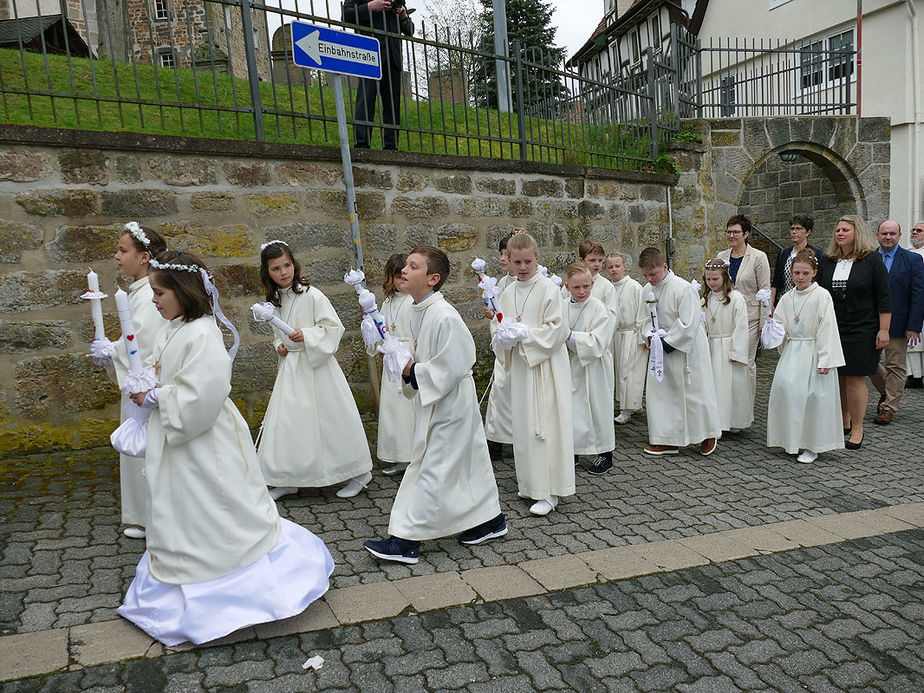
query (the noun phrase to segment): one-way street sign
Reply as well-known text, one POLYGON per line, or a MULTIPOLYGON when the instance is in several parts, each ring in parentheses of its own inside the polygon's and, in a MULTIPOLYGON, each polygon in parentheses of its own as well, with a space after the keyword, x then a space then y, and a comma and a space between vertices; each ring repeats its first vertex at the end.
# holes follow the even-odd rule
POLYGON ((379 40, 373 38, 301 22, 292 22, 293 63, 297 66, 379 80, 382 74, 381 69, 379 40))

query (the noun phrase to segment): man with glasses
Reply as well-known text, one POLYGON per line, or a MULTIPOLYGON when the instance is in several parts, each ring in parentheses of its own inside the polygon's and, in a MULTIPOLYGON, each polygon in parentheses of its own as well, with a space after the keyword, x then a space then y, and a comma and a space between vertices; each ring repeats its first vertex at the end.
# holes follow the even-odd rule
POLYGON ((881 223, 876 236, 880 246, 879 251, 888 274, 892 301, 892 314, 889 333, 890 340, 883 350, 883 356, 876 375, 870 379, 880 394, 878 413, 873 422, 880 425, 888 425, 898 409, 906 382, 906 356, 908 347, 917 345, 921 339, 922 324, 924 320, 924 260, 916 254, 899 247, 901 232, 899 224, 891 219, 881 223))
MULTIPOLYGON (((914 346, 909 345, 906 362, 906 371, 908 375, 905 387, 917 389, 924 387, 924 342, 923 338, 914 346)), ((921 255, 924 259, 924 221, 916 222, 910 233, 911 245, 909 251, 921 255)))
POLYGON ((808 239, 814 228, 814 220, 812 216, 798 214, 793 216, 789 223, 789 232, 793 246, 781 250, 776 261, 771 287, 771 305, 775 306, 779 299, 792 288, 791 265, 793 259, 797 253, 807 248, 813 251, 818 258, 822 255, 821 251, 808 243, 808 239))

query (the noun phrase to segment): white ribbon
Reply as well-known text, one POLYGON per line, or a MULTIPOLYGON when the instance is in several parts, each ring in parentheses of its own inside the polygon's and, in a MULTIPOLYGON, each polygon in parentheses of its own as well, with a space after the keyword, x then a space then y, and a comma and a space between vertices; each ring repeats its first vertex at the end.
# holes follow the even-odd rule
POLYGON ((492 347, 496 344, 505 350, 511 349, 528 336, 529 328, 525 323, 519 322, 511 318, 503 318, 498 324, 491 342, 492 347))
POLYGON ((490 308, 496 315, 498 311, 495 299, 500 295, 501 291, 497 281, 494 277, 487 275, 480 275, 481 280, 478 285, 482 290, 482 299, 486 307, 490 308))
POLYGON ((383 343, 378 346, 377 350, 383 354, 383 369, 389 381, 393 382, 397 382, 401 379, 403 371, 408 362, 412 358, 412 354, 402 345, 400 341, 386 332, 383 343))
POLYGON ((282 331, 288 336, 291 336, 296 330, 287 324, 274 314, 274 306, 268 302, 263 303, 256 303, 252 305, 251 309, 255 320, 259 322, 268 322, 282 331))
POLYGON ((368 348, 385 339, 387 332, 384 320, 378 309, 374 294, 366 289, 359 290, 358 300, 364 314, 363 320, 361 326, 361 333, 368 348), (369 322, 373 323, 370 329, 369 322))
POLYGON ((219 320, 231 331, 234 340, 232 346, 228 351, 228 355, 233 363, 240 345, 240 337, 238 332, 234 326, 225 315, 222 310, 219 303, 219 294, 218 290, 212 282, 208 274, 204 269, 200 268, 199 271, 203 280, 206 291, 210 298, 213 315, 219 320))
POLYGON ((659 382, 663 381, 664 373, 664 355, 662 339, 668 334, 661 328, 649 331, 646 336, 650 339, 649 371, 656 379, 659 382))
POLYGON ((756 294, 756 300, 765 307, 766 312, 768 317, 770 316, 772 310, 771 299, 771 291, 768 289, 760 289, 756 294))

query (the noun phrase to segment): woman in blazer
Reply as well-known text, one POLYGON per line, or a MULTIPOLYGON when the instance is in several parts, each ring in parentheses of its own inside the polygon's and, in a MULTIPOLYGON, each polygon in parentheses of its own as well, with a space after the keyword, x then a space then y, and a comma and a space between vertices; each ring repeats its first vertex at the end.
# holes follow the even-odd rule
POLYGON ((736 289, 743 294, 748 306, 749 336, 749 349, 748 364, 752 401, 756 391, 756 354, 765 312, 755 296, 759 290, 770 289, 770 271, 768 258, 764 252, 750 246, 747 241, 752 231, 752 223, 746 215, 738 214, 729 218, 726 224, 726 236, 729 248, 718 253, 717 257, 729 263, 729 272, 736 289))

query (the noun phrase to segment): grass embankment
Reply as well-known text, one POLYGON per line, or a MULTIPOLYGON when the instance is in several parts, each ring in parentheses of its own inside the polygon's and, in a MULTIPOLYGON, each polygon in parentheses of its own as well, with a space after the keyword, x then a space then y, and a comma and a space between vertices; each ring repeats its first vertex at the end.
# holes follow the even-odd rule
MULTIPOLYGON (((28 53, 0 48, 0 117, 4 122, 101 131, 121 131, 242 140, 254 140, 254 124, 249 81, 205 70, 157 68, 152 65, 28 53)), ((499 140, 518 140, 517 116, 496 110, 407 98, 403 103, 401 149, 420 152, 518 160, 520 153, 519 143, 499 140)), ((599 166, 609 168, 634 169, 647 168, 645 129, 631 125, 591 125, 528 117, 525 124, 527 144, 527 159, 531 161, 599 166)), ((324 145, 338 145, 334 94, 314 71, 300 70, 291 74, 291 83, 260 82, 266 141, 324 145)), ((381 146, 379 129, 375 130, 372 147, 381 146)), ((347 112, 350 117, 353 103, 347 103, 347 112)))

